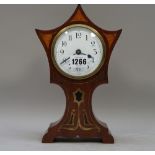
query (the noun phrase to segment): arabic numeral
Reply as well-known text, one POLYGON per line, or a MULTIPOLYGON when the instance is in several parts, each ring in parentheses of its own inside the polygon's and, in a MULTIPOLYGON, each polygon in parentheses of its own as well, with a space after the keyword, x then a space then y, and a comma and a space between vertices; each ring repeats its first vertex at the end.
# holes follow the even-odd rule
POLYGON ((63 54, 64 52, 63 48, 62 50, 61 48, 60 53, 63 54))
POLYGON ((67 42, 66 41, 62 41, 62 47, 65 46, 67 46, 67 42))
POLYGON ((86 59, 83 59, 83 64, 86 65, 86 59))
POLYGON ((79 31, 77 34, 76 32, 76 37, 77 39, 81 38, 81 34, 82 35, 79 31))
POLYGON ((81 71, 81 68, 76 68, 77 73, 78 72, 81 71))
POLYGON ((88 39, 88 35, 86 35, 86 42, 88 39))
POLYGON ((91 41, 91 45, 94 46, 95 46, 96 41, 95 43, 95 41, 91 41))
POLYGON ((69 41, 72 41, 72 35, 69 35, 69 41))
POLYGON ((82 62, 82 59, 79 59, 79 63, 81 66, 82 62))
POLYGON ((97 54, 98 53, 96 49, 93 49, 95 54, 97 54))

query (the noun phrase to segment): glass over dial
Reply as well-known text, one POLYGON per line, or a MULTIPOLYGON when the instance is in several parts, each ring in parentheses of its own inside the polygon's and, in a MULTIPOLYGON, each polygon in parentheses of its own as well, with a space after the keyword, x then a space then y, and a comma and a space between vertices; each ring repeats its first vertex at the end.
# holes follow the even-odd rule
POLYGON ((103 59, 105 55, 105 48, 104 43, 102 39, 99 34, 95 30, 90 27, 83 25, 73 25, 68 27, 67 27, 63 30, 59 32, 57 36, 55 37, 54 42, 52 48, 53 55, 52 56, 54 63, 56 67, 62 74, 71 78, 86 78, 91 76, 95 74, 103 63, 103 59))

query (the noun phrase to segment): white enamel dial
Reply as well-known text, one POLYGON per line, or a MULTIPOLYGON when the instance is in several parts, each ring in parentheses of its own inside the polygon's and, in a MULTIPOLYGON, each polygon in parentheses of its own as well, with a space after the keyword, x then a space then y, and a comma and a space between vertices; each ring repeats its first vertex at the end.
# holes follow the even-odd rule
POLYGON ((105 52, 105 48, 103 42, 103 40, 101 41, 98 33, 93 29, 87 26, 81 25, 71 25, 73 26, 67 28, 58 35, 55 39, 53 47, 53 55, 55 63, 56 66, 58 70, 67 76, 69 76, 73 78, 82 78, 90 76, 101 66, 105 52))

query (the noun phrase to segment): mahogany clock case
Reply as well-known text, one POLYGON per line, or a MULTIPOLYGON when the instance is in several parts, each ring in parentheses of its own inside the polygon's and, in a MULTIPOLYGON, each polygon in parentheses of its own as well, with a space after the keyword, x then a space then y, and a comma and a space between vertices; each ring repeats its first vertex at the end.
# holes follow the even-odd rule
POLYGON ((104 143, 114 143, 114 139, 109 130, 106 124, 96 119, 93 113, 92 108, 92 95, 95 88, 102 84, 108 83, 108 66, 111 54, 114 47, 122 31, 122 30, 109 31, 99 27, 88 18, 81 6, 82 5, 77 5, 77 7, 70 17, 65 23, 58 27, 50 30, 40 30, 36 29, 36 32, 44 48, 47 55, 49 64, 50 72, 50 82, 57 84, 63 89, 66 97, 66 108, 65 112, 63 116, 60 120, 56 122, 51 124, 48 129, 46 134, 43 136, 42 143, 50 143, 62 139, 68 140, 70 139, 78 141, 82 141, 88 139, 88 141, 96 139, 104 143), (104 50, 105 54, 101 61, 102 65, 100 65, 93 75, 86 78, 78 79, 74 78, 74 79, 63 75, 57 68, 54 62, 53 53, 53 46, 58 34, 63 30, 73 25, 77 26, 84 26, 88 28, 93 30, 96 35, 100 36, 100 39, 105 47, 104 50))

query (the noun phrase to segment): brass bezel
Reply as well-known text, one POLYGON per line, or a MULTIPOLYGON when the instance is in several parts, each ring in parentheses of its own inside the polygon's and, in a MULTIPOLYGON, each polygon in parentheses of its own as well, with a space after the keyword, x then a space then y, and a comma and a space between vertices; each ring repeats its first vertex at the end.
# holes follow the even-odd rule
POLYGON ((51 46, 51 55, 53 63, 56 69, 64 76, 71 79, 79 80, 86 79, 93 76, 94 75, 98 72, 104 63, 105 62, 106 52, 106 47, 105 42, 103 38, 97 30, 92 27, 88 26, 89 25, 79 24, 74 24, 67 26, 59 31, 54 38, 51 46), (57 40, 60 35, 67 30, 72 28, 75 27, 81 27, 86 28, 90 30, 96 34, 100 40, 102 45, 103 50, 105 50, 105 51, 102 56, 102 59, 100 63, 96 69, 94 71, 87 75, 81 76, 74 76, 67 73, 62 70, 58 65, 55 59, 54 48, 57 40))

